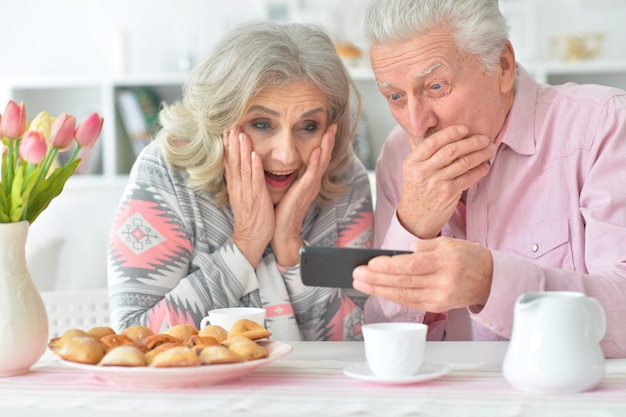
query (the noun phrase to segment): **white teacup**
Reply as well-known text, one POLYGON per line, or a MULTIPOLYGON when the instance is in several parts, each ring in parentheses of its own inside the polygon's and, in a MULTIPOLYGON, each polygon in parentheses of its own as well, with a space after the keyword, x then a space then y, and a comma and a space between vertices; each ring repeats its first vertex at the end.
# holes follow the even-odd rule
POLYGON ((201 329, 210 324, 220 326, 228 331, 234 323, 241 319, 247 319, 255 322, 265 327, 265 321, 266 311, 264 308, 244 307, 233 307, 231 308, 225 308, 210 310, 207 315, 201 321, 201 329))
POLYGON ((382 378, 392 378, 412 376, 418 374, 423 362, 426 337, 428 326, 422 323, 400 322, 387 322, 383 323, 367 324, 362 327, 366 359, 369 367, 373 374, 382 378))

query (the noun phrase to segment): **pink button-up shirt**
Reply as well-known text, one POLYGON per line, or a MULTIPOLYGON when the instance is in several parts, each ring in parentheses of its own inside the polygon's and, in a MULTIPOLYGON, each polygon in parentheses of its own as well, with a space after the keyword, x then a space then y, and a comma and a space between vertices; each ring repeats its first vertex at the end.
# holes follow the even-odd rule
MULTIPOLYGON (((468 189, 466 204, 461 203, 440 234, 477 242, 492 251, 494 265, 490 296, 484 308, 476 314, 464 309, 454 310, 443 316, 406 308, 371 296, 365 312, 367 322, 418 320, 431 325, 430 339, 493 340, 511 338, 514 304, 520 295, 527 292, 562 290, 582 292, 599 300, 604 307, 607 317, 607 330, 602 346, 606 357, 626 357, 626 92, 608 87, 568 84, 561 86, 538 85, 520 66, 515 100, 502 130, 496 140, 499 145, 488 175, 468 189)), ((409 152, 408 136, 399 126, 391 132, 384 145, 377 164, 377 198, 375 224, 375 246, 405 250, 416 237, 400 226, 396 214, 402 183, 401 164, 409 152)))

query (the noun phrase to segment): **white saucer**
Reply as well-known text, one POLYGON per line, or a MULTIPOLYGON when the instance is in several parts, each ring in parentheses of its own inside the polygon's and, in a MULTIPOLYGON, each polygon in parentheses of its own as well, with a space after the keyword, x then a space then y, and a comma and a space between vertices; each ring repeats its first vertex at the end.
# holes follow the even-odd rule
POLYGON ((373 374, 366 363, 360 363, 349 365, 343 369, 343 373, 347 376, 358 379, 383 384, 399 385, 406 384, 413 384, 438 378, 446 374, 450 371, 450 368, 444 364, 432 362, 427 362, 422 365, 419 374, 400 377, 378 377, 373 374))

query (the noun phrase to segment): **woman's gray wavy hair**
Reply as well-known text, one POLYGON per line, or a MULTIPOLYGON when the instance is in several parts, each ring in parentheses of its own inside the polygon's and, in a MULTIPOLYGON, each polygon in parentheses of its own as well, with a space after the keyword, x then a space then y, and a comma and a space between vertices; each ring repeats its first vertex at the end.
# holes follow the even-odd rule
POLYGON ((354 157, 352 143, 361 109, 361 99, 355 84, 337 53, 329 36, 318 26, 299 24, 281 24, 259 21, 251 21, 238 26, 228 33, 215 47, 210 55, 194 69, 184 86, 182 100, 161 109, 159 120, 162 127, 157 137, 168 163, 187 172, 189 186, 196 190, 208 191, 219 206, 228 203, 223 163, 223 132, 233 128, 241 118, 248 102, 265 87, 303 81, 311 82, 323 93, 328 103, 329 124, 337 124, 335 144, 329 166, 323 178, 318 203, 325 204, 331 201, 344 190, 349 180, 343 173, 354 157))
POLYGON ((406 40, 416 35, 422 35, 432 31, 441 29, 448 30, 452 33, 460 50, 477 57, 487 72, 493 73, 499 65, 500 54, 509 36, 506 20, 499 10, 498 0, 371 0, 361 16, 360 25, 361 31, 368 46, 391 41, 406 40))

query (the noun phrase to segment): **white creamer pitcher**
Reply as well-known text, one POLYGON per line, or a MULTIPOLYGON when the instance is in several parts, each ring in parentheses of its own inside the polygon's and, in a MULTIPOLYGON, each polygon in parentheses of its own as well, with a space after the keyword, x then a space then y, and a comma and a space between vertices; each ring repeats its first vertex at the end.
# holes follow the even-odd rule
POLYGON ((599 343, 606 331, 606 318, 602 306, 596 299, 577 292, 541 292, 523 294, 516 302, 511 340, 503 362, 503 373, 506 380, 515 387, 523 391, 555 393, 580 392, 595 388, 601 381, 605 373, 605 359, 599 343))

